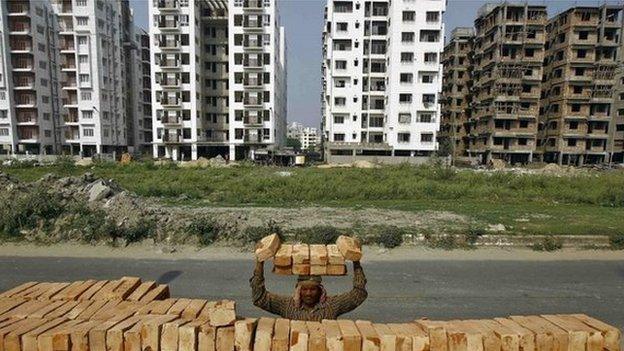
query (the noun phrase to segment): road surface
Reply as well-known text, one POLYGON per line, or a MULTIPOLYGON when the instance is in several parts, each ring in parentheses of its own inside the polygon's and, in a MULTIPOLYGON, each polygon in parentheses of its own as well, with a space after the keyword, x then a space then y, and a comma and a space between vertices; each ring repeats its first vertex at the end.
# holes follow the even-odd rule
MULTIPOLYGON (((433 319, 472 318, 488 318, 518 314, 585 313, 624 329, 624 261, 521 261, 402 260, 363 263, 368 280, 369 298, 361 307, 345 317, 356 319, 367 319, 381 322, 407 321, 422 317, 433 319)), ((67 281, 89 279, 109 279, 125 276, 138 276, 145 280, 157 280, 162 283, 169 283, 173 296, 213 299, 229 298, 237 301, 238 314, 245 316, 260 316, 265 314, 251 304, 248 280, 253 267, 249 260, 192 260, 51 258, 0 257, 2 272, 0 276, 0 291, 27 281, 67 281)), ((269 273, 267 268, 267 287, 272 291, 287 294, 292 293, 294 277, 277 277, 269 273)), ((344 291, 349 288, 350 278, 326 278, 325 283, 330 294, 344 291)))

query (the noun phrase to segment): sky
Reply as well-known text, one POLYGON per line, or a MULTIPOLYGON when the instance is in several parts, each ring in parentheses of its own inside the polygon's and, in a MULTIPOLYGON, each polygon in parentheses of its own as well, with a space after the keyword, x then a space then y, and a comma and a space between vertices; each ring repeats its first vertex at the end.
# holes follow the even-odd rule
MULTIPOLYGON (((285 28, 287 41, 288 101, 288 123, 295 121, 303 123, 308 126, 320 127, 321 105, 320 101, 321 87, 321 71, 322 47, 321 38, 325 0, 280 0, 279 7, 281 22, 285 28)), ((491 2, 498 3, 502 1, 462 0, 448 0, 446 12, 444 18, 447 37, 452 29, 459 26, 472 26, 478 9, 484 4, 491 2)), ((532 4, 548 5, 549 16, 556 14, 572 6, 595 5, 603 4, 606 0, 538 0, 528 2, 532 4)), ((129 0, 134 12, 137 25, 147 29, 148 23, 148 0, 129 0)), ((612 4, 617 1, 607 1, 612 4)))

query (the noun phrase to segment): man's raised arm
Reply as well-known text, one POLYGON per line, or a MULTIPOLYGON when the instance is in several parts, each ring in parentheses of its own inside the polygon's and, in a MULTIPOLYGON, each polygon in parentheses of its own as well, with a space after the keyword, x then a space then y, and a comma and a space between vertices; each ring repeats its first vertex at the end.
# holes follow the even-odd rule
POLYGON ((355 309, 365 301, 368 295, 365 287, 366 283, 366 278, 359 260, 355 262, 353 262, 353 289, 346 293, 330 297, 328 302, 337 314, 340 315, 347 313, 355 309))
POLYGON ((256 262, 256 266, 254 270, 254 274, 250 280, 250 284, 252 289, 252 297, 254 305, 264 310, 277 315, 283 316, 290 302, 291 297, 281 296, 268 292, 265 287, 264 272, 264 262, 256 262))

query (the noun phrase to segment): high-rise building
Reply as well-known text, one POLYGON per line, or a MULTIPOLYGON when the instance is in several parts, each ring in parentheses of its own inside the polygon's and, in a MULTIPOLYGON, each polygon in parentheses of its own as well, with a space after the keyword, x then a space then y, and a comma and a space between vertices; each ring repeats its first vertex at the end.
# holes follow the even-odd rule
POLYGON ((309 127, 304 126, 302 123, 297 122, 293 122, 288 125, 287 136, 291 139, 295 139, 299 141, 302 150, 317 150, 321 143, 321 137, 317 128, 309 127))
POLYGON ((129 93, 136 89, 132 80, 127 75, 133 62, 128 61, 134 38, 129 31, 134 31, 132 15, 128 1, 80 0, 8 0, 0 3, 1 36, 0 43, 0 139, 4 152, 41 154, 66 153, 88 156, 98 153, 133 151, 135 144, 132 134, 138 128, 134 125, 137 117, 128 104, 135 104, 134 95, 129 93))
POLYGON ((609 127, 617 129, 617 122, 610 126, 612 119, 618 119, 618 114, 612 114, 614 99, 618 97, 614 90, 616 86, 616 71, 618 67, 618 51, 621 47, 622 7, 605 5, 589 7, 573 7, 552 18, 547 24, 547 57, 545 65, 544 80, 545 84, 542 102, 540 126, 541 149, 544 161, 564 164, 581 165, 585 163, 600 163, 609 161, 609 138, 613 139, 618 133, 610 133, 609 127))
POLYGON ((476 35, 474 40, 473 55, 472 111, 468 126, 470 143, 467 153, 472 156, 479 156, 482 162, 487 163, 492 158, 502 159, 512 163, 532 162, 536 146, 543 62, 544 58, 545 26, 547 19, 546 6, 506 3, 498 5, 483 5, 475 21, 476 35))
POLYGON ((153 151, 155 157, 168 157, 176 160, 229 155, 230 160, 253 157, 254 150, 272 145, 284 145, 286 133, 286 65, 284 29, 280 25, 276 0, 202 0, 198 1, 180 0, 152 0, 150 4, 150 34, 153 49, 152 80, 154 84, 152 99, 154 140, 153 151))
POLYGON ((440 57, 443 50, 444 27, 442 16, 447 2, 443 0, 417 1, 413 0, 393 1, 356 1, 328 0, 325 10, 325 24, 323 34, 323 57, 322 128, 324 136, 324 151, 326 160, 330 162, 350 161, 356 158, 374 158, 380 161, 417 161, 424 159, 417 156, 429 156, 437 150, 436 135, 439 129, 440 111, 438 100, 442 82, 442 68, 440 57))
POLYGON ((443 96, 442 105, 442 115, 440 137, 448 142, 453 156, 464 155, 469 147, 468 130, 470 115, 470 106, 471 100, 470 91, 472 87, 471 71, 472 49, 472 42, 474 38, 474 29, 470 27, 460 27, 453 29, 450 40, 445 46, 442 58, 444 72, 442 92, 443 96))

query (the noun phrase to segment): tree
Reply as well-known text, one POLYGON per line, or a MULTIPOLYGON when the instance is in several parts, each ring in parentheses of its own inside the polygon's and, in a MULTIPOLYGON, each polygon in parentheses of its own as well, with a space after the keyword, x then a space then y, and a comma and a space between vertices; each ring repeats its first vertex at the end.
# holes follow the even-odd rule
POLYGON ((300 151, 301 149, 301 143, 298 139, 294 138, 287 138, 286 141, 286 145, 287 147, 291 147, 296 151, 300 151))

